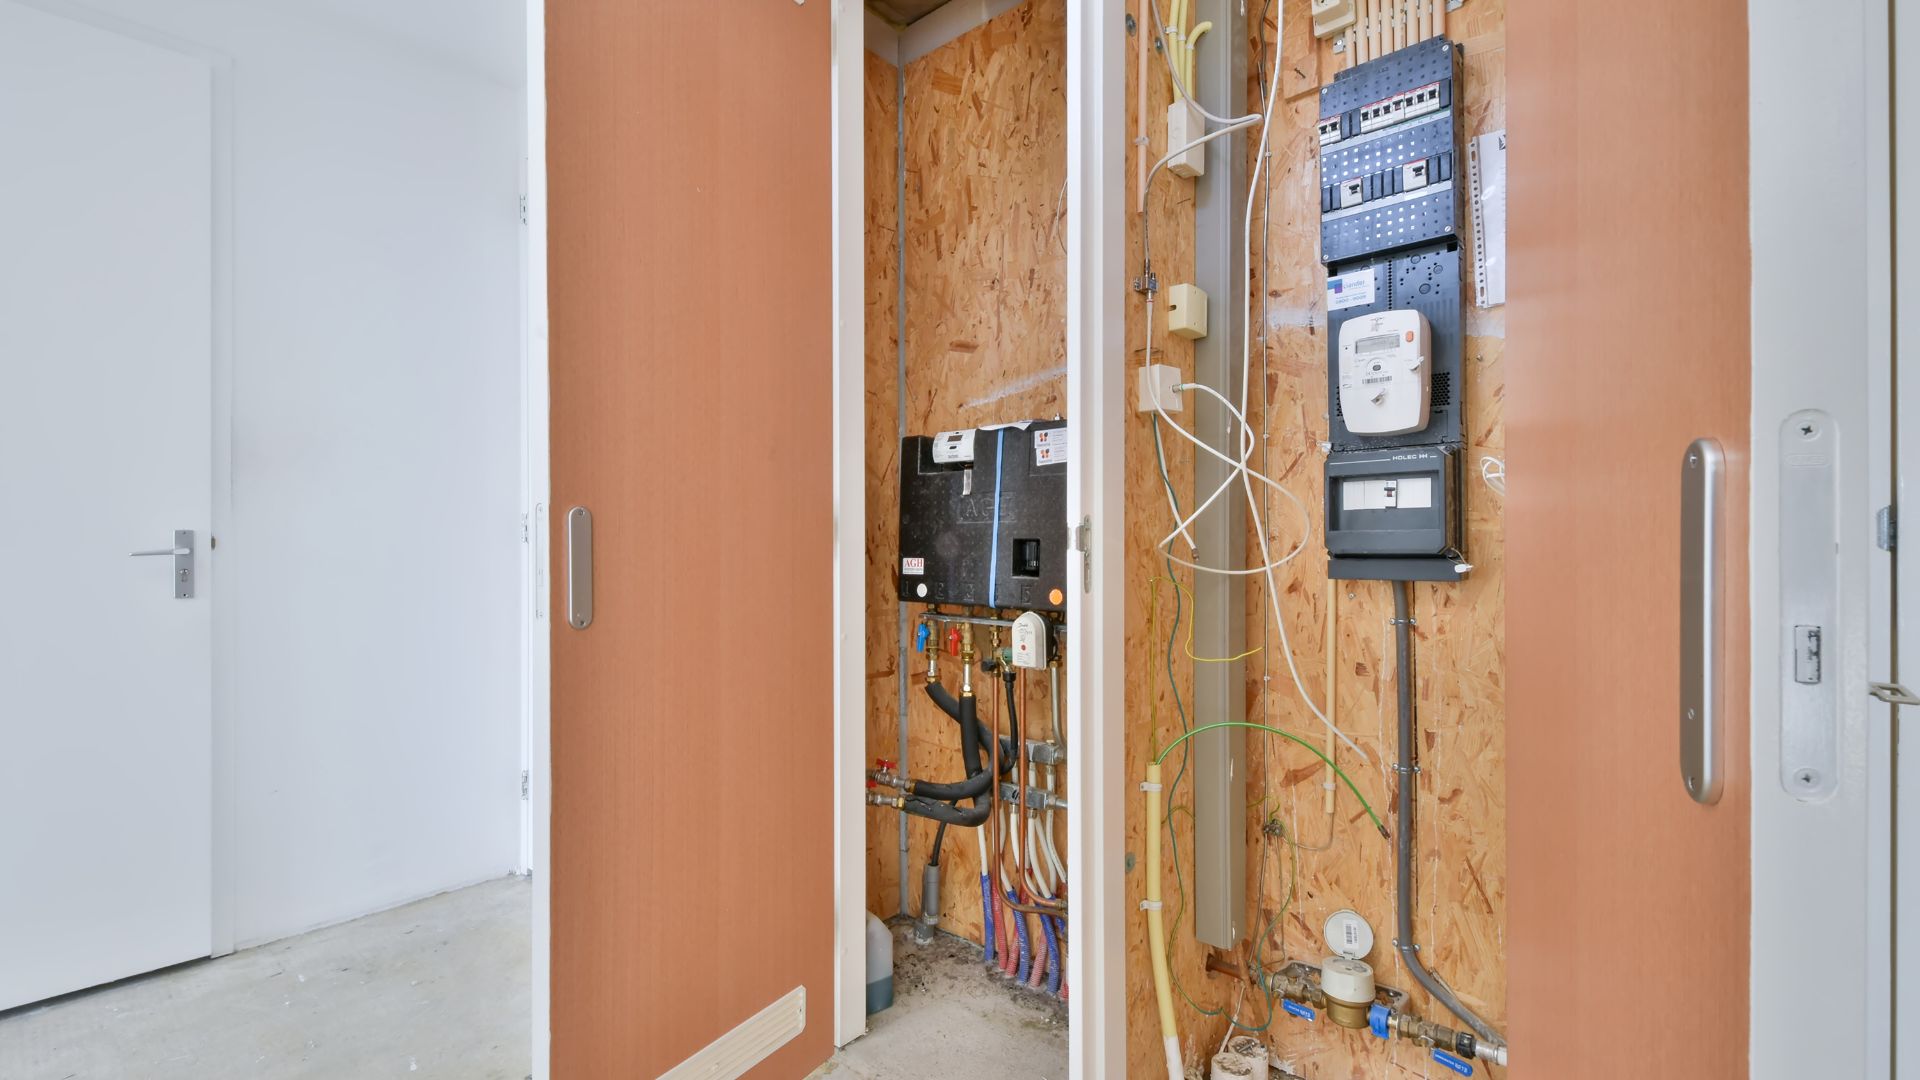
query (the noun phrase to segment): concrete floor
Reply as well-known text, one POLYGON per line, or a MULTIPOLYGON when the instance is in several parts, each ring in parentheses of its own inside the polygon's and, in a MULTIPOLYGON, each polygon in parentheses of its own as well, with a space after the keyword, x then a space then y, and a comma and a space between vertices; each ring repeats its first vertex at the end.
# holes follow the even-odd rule
POLYGON ((869 1033, 840 1051, 809 1080, 1063 1080, 1068 1070, 1066 1004, 1048 995, 1020 988, 985 970, 978 945, 942 934, 929 946, 912 945, 908 926, 895 927, 895 1005, 869 1018, 869 1033))
POLYGON ((10 1080, 225 1080, 274 1080, 402 1077, 459 1080, 523 1080, 531 1071, 530 886, 525 878, 504 878, 279 942, 0 1013, 0 1076, 10 1080))

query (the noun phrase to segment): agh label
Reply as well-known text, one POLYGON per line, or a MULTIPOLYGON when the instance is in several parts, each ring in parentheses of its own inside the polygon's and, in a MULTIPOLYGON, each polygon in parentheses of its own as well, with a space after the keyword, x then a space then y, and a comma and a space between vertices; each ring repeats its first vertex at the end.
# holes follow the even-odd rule
POLYGON ((925 572, 925 559, 909 557, 902 560, 902 575, 923 576, 925 572))

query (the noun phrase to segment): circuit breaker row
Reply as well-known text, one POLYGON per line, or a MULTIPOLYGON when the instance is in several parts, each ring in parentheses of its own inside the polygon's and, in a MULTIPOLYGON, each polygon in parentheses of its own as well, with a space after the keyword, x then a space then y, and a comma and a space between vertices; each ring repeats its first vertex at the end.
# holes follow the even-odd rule
POLYGON ((1328 215, 1392 196, 1424 189, 1431 185, 1453 180, 1454 154, 1448 151, 1433 156, 1399 162, 1377 172, 1343 181, 1323 188, 1322 212, 1328 215))

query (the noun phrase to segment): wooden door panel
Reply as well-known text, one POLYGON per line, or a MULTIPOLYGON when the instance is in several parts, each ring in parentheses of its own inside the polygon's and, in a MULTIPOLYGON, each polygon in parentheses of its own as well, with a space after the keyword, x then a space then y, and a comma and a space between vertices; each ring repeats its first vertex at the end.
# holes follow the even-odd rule
POLYGON ((1685 5, 1626 0, 1608 4, 1515 4, 1508 19, 1511 166, 1508 426, 1510 1029, 1515 1078, 1578 1080, 1615 1071, 1608 1042, 1623 1037, 1651 1075, 1707 1079, 1746 1076, 1750 907, 1747 606, 1747 452, 1750 421, 1747 7, 1743 0, 1709 0, 1685 5), (1726 792, 1707 808, 1688 799, 1677 767, 1679 491, 1682 452, 1696 436, 1718 437, 1728 456, 1725 557, 1726 792), (1704 989, 1711 1004, 1676 1012, 1673 1005, 1704 989))
POLYGON ((557 587, 552 664, 552 1075, 557 1078, 650 1077, 672 1067, 794 988, 807 988, 807 1029, 752 1075, 799 1077, 831 1053, 832 869, 830 142, 829 4, 570 0, 547 7, 553 581, 565 582, 565 512, 580 504, 594 514, 595 619, 587 630, 570 629, 557 587))

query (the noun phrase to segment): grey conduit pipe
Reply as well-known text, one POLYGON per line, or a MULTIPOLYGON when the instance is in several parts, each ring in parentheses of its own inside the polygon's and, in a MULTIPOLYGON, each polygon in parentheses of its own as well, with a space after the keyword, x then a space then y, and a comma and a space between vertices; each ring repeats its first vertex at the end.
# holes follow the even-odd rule
POLYGON ((1504 1050, 1506 1039, 1460 1001, 1450 989, 1424 966, 1413 934, 1413 891, 1416 789, 1416 736, 1414 720, 1410 601, 1410 584, 1392 581, 1395 609, 1394 621, 1397 652, 1398 751, 1395 770, 1398 776, 1396 843, 1396 948, 1417 983, 1486 1042, 1504 1050))

